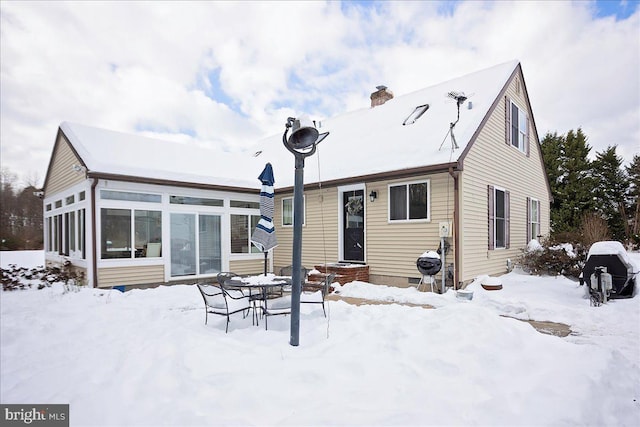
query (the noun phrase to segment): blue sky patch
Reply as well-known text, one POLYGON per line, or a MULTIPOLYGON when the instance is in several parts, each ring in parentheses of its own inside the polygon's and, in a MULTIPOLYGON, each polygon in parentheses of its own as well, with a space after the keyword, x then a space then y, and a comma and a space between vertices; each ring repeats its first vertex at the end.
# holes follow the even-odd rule
POLYGON ((596 0, 595 11, 595 16, 601 18, 612 16, 614 16, 617 21, 626 19, 634 13, 638 8, 640 1, 636 0, 596 0))
POLYGON ((201 82, 197 87, 202 90, 206 96, 215 101, 226 105, 235 112, 246 117, 246 116, 240 109, 239 103, 235 99, 230 97, 223 89, 220 79, 220 68, 218 67, 208 72, 206 76, 208 82, 201 82))

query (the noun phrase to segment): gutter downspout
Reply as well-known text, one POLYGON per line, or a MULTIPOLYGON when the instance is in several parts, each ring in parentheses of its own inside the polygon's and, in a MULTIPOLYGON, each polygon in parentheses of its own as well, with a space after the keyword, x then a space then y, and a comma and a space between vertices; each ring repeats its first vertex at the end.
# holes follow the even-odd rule
POLYGON ((97 268, 97 240, 96 209, 96 193, 95 189, 100 179, 94 177, 91 186, 91 216, 92 238, 92 273, 93 287, 97 288, 98 281, 97 268))
POLYGON ((454 270, 453 287, 455 291, 457 289, 459 274, 459 259, 460 255, 459 236, 459 181, 458 179, 461 171, 457 170, 454 171, 453 167, 449 167, 449 175, 454 179, 454 211, 453 215, 454 249, 455 253, 454 258, 454 270))

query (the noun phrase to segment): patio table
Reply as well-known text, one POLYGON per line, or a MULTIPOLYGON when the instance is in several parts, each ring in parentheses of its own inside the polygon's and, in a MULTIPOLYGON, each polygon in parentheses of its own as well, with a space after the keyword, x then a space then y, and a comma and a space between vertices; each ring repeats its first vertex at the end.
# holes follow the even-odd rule
MULTIPOLYGON (((275 288, 291 284, 291 279, 286 277, 281 277, 270 275, 259 275, 257 276, 234 277, 225 281, 224 286, 232 288, 244 289, 248 289, 250 293, 249 294, 254 304, 254 314, 255 316, 256 301, 262 301, 265 305, 269 294, 269 291, 275 288), (254 293, 253 290, 259 290, 259 293, 254 293)), ((256 314, 256 324, 258 323, 256 314)))

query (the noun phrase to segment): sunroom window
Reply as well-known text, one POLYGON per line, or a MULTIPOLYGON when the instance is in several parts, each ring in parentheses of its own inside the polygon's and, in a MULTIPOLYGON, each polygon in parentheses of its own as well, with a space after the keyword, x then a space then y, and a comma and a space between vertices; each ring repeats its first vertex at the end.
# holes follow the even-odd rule
POLYGON ((104 208, 102 208, 101 213, 101 259, 128 258, 157 257, 161 255, 153 250, 149 250, 151 243, 152 247, 161 242, 162 234, 162 213, 158 211, 104 208))

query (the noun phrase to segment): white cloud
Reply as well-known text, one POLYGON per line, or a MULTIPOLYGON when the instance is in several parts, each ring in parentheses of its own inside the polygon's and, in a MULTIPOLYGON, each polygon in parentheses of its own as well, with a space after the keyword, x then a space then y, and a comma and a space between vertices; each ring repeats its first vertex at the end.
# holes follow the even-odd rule
POLYGON ((386 84, 397 96, 515 58, 521 60, 540 138, 548 131, 563 133, 582 126, 595 152, 618 143, 618 153, 628 161, 640 150, 640 11, 623 20, 595 17, 593 2, 407 2, 399 1, 371 4, 327 2, 1 2, 1 165, 24 177, 36 174, 44 178, 58 123, 71 121, 122 131, 146 130, 156 136, 232 146, 244 145, 264 135, 280 132, 287 117, 304 111, 321 118, 367 107, 375 85, 386 84))

